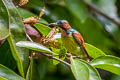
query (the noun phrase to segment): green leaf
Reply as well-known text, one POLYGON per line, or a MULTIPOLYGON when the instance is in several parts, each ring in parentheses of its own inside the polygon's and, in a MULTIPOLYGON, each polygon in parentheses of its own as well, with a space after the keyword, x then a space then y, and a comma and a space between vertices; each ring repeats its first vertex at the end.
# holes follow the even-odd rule
POLYGON ((27 18, 33 16, 38 16, 29 11, 21 8, 17 8, 19 12, 23 18, 27 18))
POLYGON ((40 79, 39 76, 37 69, 37 65, 38 66, 35 62, 32 56, 31 59, 30 65, 27 72, 26 79, 27 80, 36 80, 40 79))
POLYGON ((39 23, 35 23, 34 26, 40 33, 46 36, 47 36, 51 29, 50 28, 50 27, 44 25, 39 23))
POLYGON ((71 58, 71 69, 76 79, 77 80, 89 80, 89 70, 88 69, 81 61, 75 60, 71 58))
POLYGON ((99 49, 95 47, 94 46, 87 43, 86 44, 86 48, 90 56, 90 57, 95 58, 102 56, 105 56, 105 53, 99 49))
POLYGON ((18 75, 14 72, 6 67, 0 64, 0 76, 5 78, 9 80, 25 80, 25 79, 18 75))
POLYGON ((89 74, 90 72, 89 76, 90 74, 90 80, 101 80, 100 76, 97 70, 92 66, 88 63, 82 60, 80 61, 84 63, 83 64, 87 66, 89 70, 89 74))
POLYGON ((9 68, 10 69, 15 70, 16 66, 16 62, 12 55, 12 52, 11 52, 9 44, 7 40, 1 45, 0 46, 0 64, 1 64, 9 68), (8 64, 9 63, 11 64, 8 64))
POLYGON ((70 13, 73 13, 75 17, 77 17, 80 21, 84 22, 87 17, 87 8, 85 4, 84 4, 82 0, 65 0, 66 7, 72 12, 70 13))
POLYGON ((9 80, 5 78, 0 76, 0 80, 9 80))
POLYGON ((9 34, 9 28, 8 15, 7 10, 2 1, 3 0, 0 0, 0 40, 6 38, 9 34))
POLYGON ((99 57, 95 59, 94 59, 90 62, 93 67, 94 65, 94 67, 106 70, 116 74, 119 74, 120 76, 120 59, 116 57, 112 56, 102 56, 100 57, 99 57))
POLYGON ((53 80, 53 78, 51 79, 51 75, 50 77, 46 75, 50 72, 55 72, 56 71, 56 67, 54 65, 53 67, 52 60, 47 58, 44 56, 40 55, 39 58, 35 59, 33 58, 35 57, 31 57, 30 64, 30 66, 29 66, 26 78, 26 80, 48 80, 53 80))
POLYGON ((119 80, 120 79, 120 75, 112 75, 111 80, 119 80))
POLYGON ((71 69, 76 79, 77 80, 89 80, 89 71, 87 67, 82 63, 80 62, 82 61, 76 60, 75 60, 71 58, 71 69))
POLYGON ((39 59, 41 58, 37 59, 33 59, 33 57, 31 57, 31 59, 30 66, 29 66, 26 78, 26 80, 44 80, 42 79, 45 75, 46 71, 45 58, 44 59, 42 58, 44 60, 39 59), (42 62, 43 61, 45 62, 42 62))
POLYGON ((77 80, 101 80, 101 79, 98 73, 95 68, 94 68, 88 63, 82 60, 78 59, 72 59, 71 57, 71 61, 72 65, 71 68, 74 75, 77 80))
POLYGON ((16 45, 20 47, 24 47, 25 48, 30 49, 41 52, 49 53, 53 53, 51 50, 40 44, 34 42, 26 41, 19 41, 21 42, 17 42, 16 45))
POLYGON ((13 57, 14 57, 17 63, 18 69, 21 75, 24 76, 24 72, 26 72, 28 65, 28 58, 29 54, 27 53, 29 53, 27 49, 21 48, 16 46, 15 43, 21 40, 27 40, 26 36, 24 35, 26 35, 25 32, 25 28, 23 23, 22 22, 20 15, 19 15, 17 10, 11 0, 2 0, 8 11, 9 15, 9 22, 10 32, 10 36, 8 38, 8 42, 9 42, 13 57))

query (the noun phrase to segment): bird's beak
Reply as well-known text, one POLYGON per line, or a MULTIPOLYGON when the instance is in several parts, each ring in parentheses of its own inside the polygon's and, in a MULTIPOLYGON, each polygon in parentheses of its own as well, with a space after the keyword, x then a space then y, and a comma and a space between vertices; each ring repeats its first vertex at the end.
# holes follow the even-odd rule
POLYGON ((58 26, 58 24, 56 23, 51 23, 49 24, 48 25, 48 26, 53 27, 58 26))

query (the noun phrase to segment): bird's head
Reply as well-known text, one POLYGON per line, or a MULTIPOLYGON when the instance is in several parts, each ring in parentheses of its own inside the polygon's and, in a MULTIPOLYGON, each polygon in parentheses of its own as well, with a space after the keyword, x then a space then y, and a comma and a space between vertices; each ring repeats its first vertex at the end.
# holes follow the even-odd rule
POLYGON ((60 20, 56 22, 57 26, 61 28, 62 30, 66 31, 70 29, 71 29, 71 27, 68 21, 64 20, 60 20))

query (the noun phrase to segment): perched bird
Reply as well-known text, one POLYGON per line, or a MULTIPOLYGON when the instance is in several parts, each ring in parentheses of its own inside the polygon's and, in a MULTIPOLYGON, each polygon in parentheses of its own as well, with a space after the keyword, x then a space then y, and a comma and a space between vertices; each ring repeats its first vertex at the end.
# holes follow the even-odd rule
POLYGON ((74 29, 73 30, 69 23, 65 20, 60 20, 56 22, 57 26, 61 29, 61 35, 62 41, 65 47, 68 51, 74 55, 79 56, 81 56, 79 57, 85 60, 89 61, 90 58, 86 49, 85 43, 84 40, 79 32, 74 29))

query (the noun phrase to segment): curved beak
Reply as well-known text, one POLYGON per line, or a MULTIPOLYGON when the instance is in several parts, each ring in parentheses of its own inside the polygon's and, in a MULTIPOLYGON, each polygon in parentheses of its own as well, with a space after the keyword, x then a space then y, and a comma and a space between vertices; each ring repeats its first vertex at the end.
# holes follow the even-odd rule
POLYGON ((49 24, 48 25, 48 26, 53 27, 58 26, 58 24, 56 23, 51 23, 49 24))

